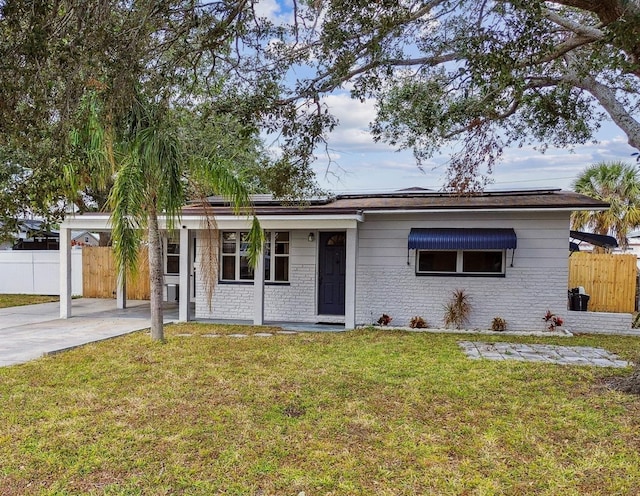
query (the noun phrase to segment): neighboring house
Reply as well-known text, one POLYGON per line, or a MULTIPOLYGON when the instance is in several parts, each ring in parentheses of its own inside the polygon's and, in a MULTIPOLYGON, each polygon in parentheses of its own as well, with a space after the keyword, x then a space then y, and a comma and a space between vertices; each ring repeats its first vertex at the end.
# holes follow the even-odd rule
POLYGON ((72 231, 71 236, 71 245, 74 247, 81 248, 87 246, 99 246, 99 239, 97 235, 93 233, 86 231, 72 231))
MULTIPOLYGON (((255 210, 266 233, 265 255, 254 273, 247 263, 244 238, 251 222, 246 217, 236 215, 218 198, 211 198, 207 212, 195 205, 184 207, 179 230, 165 240, 166 273, 174 272, 180 299, 180 320, 192 319, 189 302, 195 302, 195 318, 248 320, 261 325, 264 321, 323 322, 344 322, 346 328, 375 323, 384 312, 393 318, 393 325, 407 325, 412 316, 422 316, 433 328, 442 326, 444 307, 455 289, 463 289, 472 297, 469 327, 487 329, 496 315, 506 319, 510 330, 540 330, 543 326, 542 317, 547 310, 565 315, 567 306, 569 218, 571 211, 606 209, 607 204, 576 193, 552 189, 493 192, 460 196, 430 191, 411 190, 388 194, 341 195, 327 200, 311 200, 303 206, 281 204, 265 194, 254 198, 255 210), (199 270, 203 248, 212 238, 217 250, 218 276, 212 299, 208 298, 203 270, 199 270), (217 231, 204 231, 206 215, 213 215, 217 231)), ((65 220, 60 234, 69 240, 71 229, 108 230, 108 214, 86 214, 65 220)), ((70 316, 70 299, 61 298, 61 316, 70 316)), ((63 277, 61 295, 69 294, 63 277)), ((62 261, 68 255, 63 242, 62 261)))
POLYGON ((640 231, 636 230, 629 233, 627 237, 628 239, 628 246, 626 252, 634 254, 638 257, 638 267, 640 270, 640 231))
MULTIPOLYGON (((48 230, 45 221, 34 219, 25 219, 18 221, 18 230, 13 241, 6 241, 0 245, 0 250, 59 250, 59 232, 53 230, 48 230)), ((79 248, 86 246, 99 246, 99 237, 94 233, 83 230, 81 231, 72 231, 71 246, 79 248)))
POLYGON ((24 219, 17 222, 17 231, 13 242, 5 242, 0 245, 0 249, 7 250, 59 250, 59 245, 58 232, 48 230, 45 221, 34 219, 24 219))

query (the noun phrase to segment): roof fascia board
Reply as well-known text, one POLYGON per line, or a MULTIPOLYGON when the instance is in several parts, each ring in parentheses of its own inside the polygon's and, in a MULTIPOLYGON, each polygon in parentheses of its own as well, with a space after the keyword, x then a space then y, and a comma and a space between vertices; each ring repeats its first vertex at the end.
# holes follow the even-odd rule
MULTIPOLYGON (((335 214, 331 215, 268 215, 264 216, 258 215, 258 218, 263 229, 340 229, 355 228, 359 222, 363 222, 363 216, 359 214, 355 214, 344 215, 335 214)), ((252 219, 244 216, 214 216, 213 218, 218 229, 245 229, 250 227, 252 219)), ((180 222, 181 226, 191 229, 202 229, 202 223, 205 217, 201 216, 183 216, 180 222)))
POLYGON ((442 209, 438 208, 428 209, 408 209, 386 210, 364 209, 362 214, 401 214, 424 213, 457 213, 472 212, 476 213, 481 212, 546 212, 552 211, 559 212, 570 212, 582 210, 590 211, 601 210, 607 210, 609 207, 564 207, 560 208, 556 207, 533 207, 531 208, 456 208, 442 209))
MULTIPOLYGON (((288 215, 258 216, 263 229, 285 228, 290 229, 344 229, 356 227, 358 223, 363 222, 363 216, 359 214, 338 215, 340 214, 320 215, 288 215)), ((109 215, 83 216, 67 217, 61 224, 61 229, 104 231, 110 231, 112 228, 109 215)), ((244 216, 213 216, 213 220, 219 229, 245 229, 251 226, 252 218, 244 216)), ((197 215, 183 215, 175 228, 202 229, 205 216, 197 215)), ((160 217, 158 221, 160 229, 167 229, 166 217, 160 217)))

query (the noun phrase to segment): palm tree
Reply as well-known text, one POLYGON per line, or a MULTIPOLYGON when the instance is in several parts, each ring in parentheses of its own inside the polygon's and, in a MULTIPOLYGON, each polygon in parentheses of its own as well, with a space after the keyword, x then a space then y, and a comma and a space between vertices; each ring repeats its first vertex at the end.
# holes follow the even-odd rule
MULTIPOLYGON (((148 239, 151 298, 151 337, 155 340, 164 340, 162 299, 163 283, 162 246, 158 218, 163 215, 167 220, 167 228, 172 229, 179 224, 181 209, 188 199, 187 191, 212 191, 226 198, 238 213, 251 214, 249 191, 241 179, 237 177, 215 148, 216 143, 203 143, 199 151, 187 145, 185 135, 175 124, 174 110, 152 102, 138 102, 130 115, 124 131, 117 138, 96 120, 92 121, 92 138, 85 143, 88 156, 94 157, 96 164, 106 161, 111 163, 112 167, 96 166, 94 171, 116 171, 107 204, 111 209, 112 238, 117 268, 120 274, 136 271, 139 249, 146 231, 148 239)), ((249 235, 248 259, 254 267, 262 248, 263 234, 255 215, 249 235)))
POLYGON ((597 234, 610 235, 614 236, 622 248, 626 249, 628 245, 627 233, 640 225, 640 173, 635 165, 619 162, 602 162, 589 166, 579 175, 572 185, 574 191, 610 203, 610 209, 603 211, 574 211, 571 218, 572 229, 579 230, 586 228, 597 234))

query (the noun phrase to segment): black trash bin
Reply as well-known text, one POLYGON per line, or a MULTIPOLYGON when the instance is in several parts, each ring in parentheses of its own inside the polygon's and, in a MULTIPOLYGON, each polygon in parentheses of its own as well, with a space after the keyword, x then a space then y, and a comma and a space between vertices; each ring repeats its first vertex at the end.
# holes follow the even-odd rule
POLYGON ((570 311, 573 311, 578 310, 577 305, 578 305, 577 301, 579 294, 579 288, 573 288, 569 290, 568 291, 568 306, 570 311))
POLYGON ((579 311, 587 311, 588 307, 588 302, 590 298, 590 296, 585 294, 576 294, 574 297, 574 310, 579 311))

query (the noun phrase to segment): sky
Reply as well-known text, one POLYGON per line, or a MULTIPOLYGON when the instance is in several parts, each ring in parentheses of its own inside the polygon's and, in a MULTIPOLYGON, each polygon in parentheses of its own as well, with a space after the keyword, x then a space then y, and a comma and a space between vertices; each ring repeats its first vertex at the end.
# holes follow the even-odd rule
MULTIPOLYGON (((368 129, 375 116, 375 102, 370 100, 364 103, 351 99, 348 94, 326 96, 325 101, 332 113, 339 119, 340 123, 329 136, 327 152, 319 149, 314 169, 321 187, 334 193, 357 192, 390 191, 415 186, 438 190, 445 182, 446 163, 449 157, 444 149, 441 156, 436 156, 420 171, 411 151, 398 151, 387 144, 374 142, 368 129)), ((618 160, 633 163, 636 159, 630 155, 637 150, 628 145, 626 136, 612 122, 604 122, 593 143, 577 145, 572 149, 549 148, 543 154, 533 146, 507 148, 501 162, 496 166, 492 175, 493 183, 488 185, 487 189, 553 188, 571 189, 571 184, 584 168, 596 162, 618 160)))

